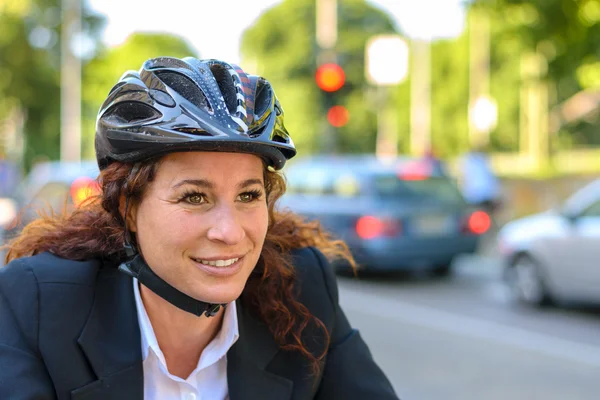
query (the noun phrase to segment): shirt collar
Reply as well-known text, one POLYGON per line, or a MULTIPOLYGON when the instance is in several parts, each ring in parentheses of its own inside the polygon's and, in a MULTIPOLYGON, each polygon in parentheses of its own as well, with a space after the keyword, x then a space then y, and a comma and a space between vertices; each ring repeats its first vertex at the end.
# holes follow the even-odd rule
MULTIPOLYGON (((235 301, 231 301, 225 308, 221 329, 214 338, 207 346, 202 354, 197 367, 200 369, 210 365, 217 361, 226 354, 231 347, 239 339, 239 334, 237 313, 235 301)), ((158 344, 156 336, 142 300, 138 280, 133 278, 134 293, 140 330, 141 334, 142 358, 145 361, 151 350, 166 367, 166 361, 163 353, 158 344)))

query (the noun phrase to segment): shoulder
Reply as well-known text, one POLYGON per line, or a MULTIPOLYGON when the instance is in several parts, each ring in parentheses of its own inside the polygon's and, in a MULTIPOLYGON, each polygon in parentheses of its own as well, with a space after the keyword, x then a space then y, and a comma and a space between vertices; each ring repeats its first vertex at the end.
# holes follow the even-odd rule
POLYGON ((333 269, 328 261, 321 251, 314 247, 306 247, 292 251, 292 262, 295 269, 299 298, 298 300, 306 306, 312 314, 316 316, 328 326, 328 322, 334 318, 338 302, 338 291, 336 278, 333 269))
POLYGON ((79 321, 85 318, 93 300, 93 296, 96 278, 101 264, 100 260, 78 261, 64 259, 48 253, 43 253, 33 256, 16 259, 0 269, 0 303, 4 303, 0 310, 0 321, 14 319, 33 348, 40 333, 40 321, 56 321, 64 316, 79 321))
POLYGON ((0 269, 0 288, 9 282, 28 280, 34 280, 38 284, 54 283, 59 284, 61 283, 78 285, 93 286, 98 270, 101 265, 100 260, 96 259, 84 261, 75 261, 62 258, 47 252, 33 256, 20 258, 14 260, 0 269))
POLYGON ((33 256, 16 259, 0 269, 0 297, 18 318, 27 319, 23 323, 28 324, 37 319, 42 311, 48 316, 62 307, 68 306, 70 309, 74 304, 83 305, 92 296, 95 280, 101 264, 100 260, 78 261, 64 259, 48 253, 43 253, 33 256))
POLYGON ((331 283, 330 281, 335 278, 332 267, 327 259, 321 251, 315 247, 305 247, 303 248, 296 249, 291 252, 293 266, 294 266, 297 277, 302 283, 304 286, 308 284, 318 283, 321 285, 326 285, 331 283))

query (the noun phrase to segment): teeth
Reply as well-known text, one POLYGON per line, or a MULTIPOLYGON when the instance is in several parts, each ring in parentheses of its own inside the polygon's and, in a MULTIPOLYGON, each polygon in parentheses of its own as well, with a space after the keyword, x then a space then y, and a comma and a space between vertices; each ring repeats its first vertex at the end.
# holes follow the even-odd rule
POLYGON ((196 261, 203 264, 212 266, 223 267, 229 266, 233 264, 239 260, 239 258, 233 258, 235 259, 221 260, 210 261, 206 260, 201 260, 195 259, 195 262, 196 261))

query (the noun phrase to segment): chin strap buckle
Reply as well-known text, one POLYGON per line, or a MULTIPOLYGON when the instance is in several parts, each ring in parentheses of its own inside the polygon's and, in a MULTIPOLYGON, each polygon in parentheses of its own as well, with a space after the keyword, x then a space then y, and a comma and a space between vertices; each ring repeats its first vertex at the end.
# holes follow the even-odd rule
POLYGON ((204 315, 207 317, 212 317, 216 316, 219 311, 221 307, 221 305, 219 304, 208 304, 204 312, 204 315))

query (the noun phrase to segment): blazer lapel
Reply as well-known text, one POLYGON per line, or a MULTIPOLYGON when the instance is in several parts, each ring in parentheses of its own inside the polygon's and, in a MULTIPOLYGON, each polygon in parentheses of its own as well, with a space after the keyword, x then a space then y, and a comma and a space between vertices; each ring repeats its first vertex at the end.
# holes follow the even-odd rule
POLYGON ((73 399, 97 400, 104 399, 116 399, 143 400, 143 374, 140 333, 134 296, 132 279, 124 274, 120 273, 116 268, 105 267, 100 269, 96 283, 96 293, 93 307, 88 320, 79 338, 78 342, 96 375, 98 380, 72 392, 73 399))
POLYGON ((249 314, 238 301, 237 303, 239 338, 227 355, 227 372, 230 400, 260 399, 265 400, 285 400, 290 399, 293 391, 293 381, 265 370, 267 366, 280 349, 266 325, 249 314))

